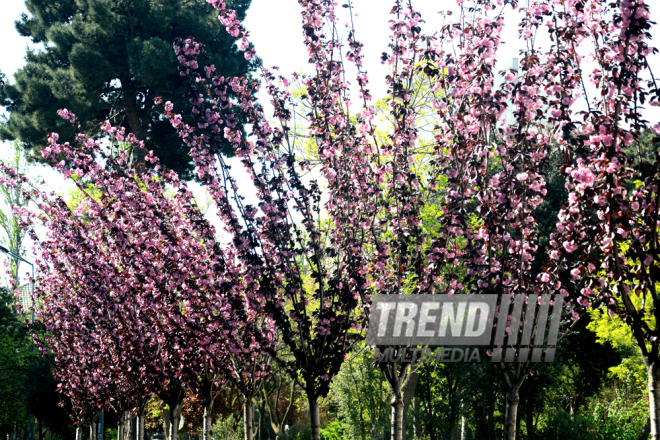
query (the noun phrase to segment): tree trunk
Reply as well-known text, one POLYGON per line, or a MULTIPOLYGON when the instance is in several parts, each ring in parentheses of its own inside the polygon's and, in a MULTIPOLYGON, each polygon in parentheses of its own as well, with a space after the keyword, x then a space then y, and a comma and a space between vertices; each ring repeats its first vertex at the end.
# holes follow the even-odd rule
POLYGON ((403 400, 401 396, 397 396, 392 398, 391 427, 391 440, 403 440, 404 414, 404 404, 403 400))
MULTIPOLYGON (((418 380, 420 374, 416 371, 412 371, 414 372, 409 373, 408 377, 403 387, 403 404, 404 402, 403 417, 405 418, 409 408, 412 402, 418 380)), ((402 440, 406 440, 406 423, 404 419, 402 425, 402 440)))
POLYGON ((430 440, 436 440, 435 429, 434 417, 434 413, 432 405, 431 390, 431 384, 430 377, 429 368, 427 365, 425 368, 425 384, 423 388, 425 390, 426 412, 427 419, 426 424, 428 431, 430 440))
POLYGON ((79 425, 76 428, 75 440, 82 440, 82 428, 79 423, 79 425))
POLYGON ((390 389, 391 401, 391 440, 404 440, 405 432, 405 411, 413 396, 418 377, 418 372, 409 373, 410 364, 401 364, 401 371, 398 371, 397 364, 387 365, 383 370, 390 389))
POLYGON ((90 440, 97 440, 97 430, 96 417, 92 417, 92 419, 90 421, 90 440))
POLYGON ((135 416, 131 413, 127 411, 124 421, 124 440, 135 440, 135 429, 134 422, 135 416))
POLYGON ((516 440, 517 413, 519 402, 519 393, 516 387, 515 387, 506 394, 506 407, 505 412, 503 440, 516 440))
POLYGON ((246 398, 243 405, 244 415, 243 417, 244 427, 245 440, 253 440, 254 436, 253 427, 253 404, 251 399, 246 398))
POLYGON ((526 417, 526 427, 527 435, 526 440, 533 440, 534 436, 534 407, 532 398, 527 398, 526 417))
POLYGON ((311 440, 320 440, 320 417, 318 401, 317 397, 308 395, 309 409, 310 413, 311 433, 311 440))
POLYGON ((121 416, 118 423, 118 435, 117 439, 120 440, 126 440, 127 436, 128 424, 127 425, 128 414, 125 410, 121 415, 121 416))
MULTIPOLYGON (((131 132, 141 141, 146 141, 147 133, 140 119, 136 102, 136 96, 134 91, 127 87, 124 87, 124 94, 125 112, 127 117, 129 132, 131 132)), ((135 149, 132 153, 132 165, 145 164, 146 149, 137 147, 135 149)), ((122 87, 126 84, 125 82, 127 79, 122 78, 122 87)))
POLYGON ((212 430, 212 414, 213 400, 209 399, 207 403, 206 403, 204 407, 203 422, 203 440, 211 440, 212 430))
POLYGON ((163 414, 164 415, 165 433, 167 440, 177 440, 181 410, 181 405, 182 404, 178 403, 174 405, 167 405, 171 408, 165 410, 163 414))
POLYGON ((413 411, 414 415, 413 430, 413 435, 415 439, 419 438, 422 432, 420 418, 420 409, 419 398, 413 398, 413 411))
POLYGON ((650 423, 650 440, 660 440, 660 364, 653 361, 647 362, 648 384, 650 423))
POLYGON ((163 434, 167 437, 170 431, 170 412, 169 408, 165 408, 163 411, 163 434))
POLYGON ((137 440, 145 440, 145 414, 144 410, 141 410, 138 414, 136 422, 136 432, 137 440))
POLYGON ((118 415, 117 430, 117 440, 123 440, 124 438, 124 422, 125 412, 123 412, 118 415))

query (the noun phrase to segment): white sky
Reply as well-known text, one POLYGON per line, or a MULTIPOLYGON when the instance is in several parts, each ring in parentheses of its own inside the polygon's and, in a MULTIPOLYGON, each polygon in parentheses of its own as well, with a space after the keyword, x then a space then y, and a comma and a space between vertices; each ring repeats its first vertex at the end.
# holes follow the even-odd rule
MULTIPOLYGON (((279 66, 282 74, 288 75, 294 71, 307 70, 307 54, 302 41, 302 32, 300 26, 300 9, 296 0, 253 0, 244 24, 251 34, 251 41, 255 44, 257 53, 264 61, 265 66, 279 66)), ((364 65, 369 74, 372 95, 377 99, 384 96, 386 91, 384 78, 387 73, 387 67, 380 64, 380 54, 386 50, 389 42, 389 12, 394 2, 389 0, 353 0, 357 33, 357 39, 364 43, 364 65)), ((0 39, 3 43, 0 53, 0 70, 13 81, 13 73, 24 64, 24 54, 30 43, 29 39, 18 36, 13 24, 25 10, 23 0, 0 0, 0 39)), ((429 33, 439 28, 440 24, 439 10, 457 10, 455 0, 413 0, 413 6, 419 11, 426 22, 423 26, 424 30, 429 33)), ((503 36, 505 43, 498 51, 498 59, 517 57, 519 49, 517 34, 518 19, 507 20, 503 36)), ((53 190, 62 193, 67 191, 70 186, 66 185, 52 169, 39 168, 39 173, 53 190)), ((649 0, 652 18, 660 16, 660 0, 649 0)), ((342 12, 341 20, 347 20, 347 9, 337 8, 342 12)), ((0 157, 5 157, 5 149, 0 144, 0 157)), ((243 188, 246 176, 238 176, 243 188)), ((237 172, 242 166, 238 163, 232 169, 237 172)), ((349 70, 348 79, 355 77, 349 70)), ((660 72, 660 68, 655 68, 656 72, 660 72)), ((344 0, 338 0, 340 5, 344 0)), ((246 202, 253 203, 254 199, 246 202)), ((652 33, 657 34, 655 28, 652 33)))

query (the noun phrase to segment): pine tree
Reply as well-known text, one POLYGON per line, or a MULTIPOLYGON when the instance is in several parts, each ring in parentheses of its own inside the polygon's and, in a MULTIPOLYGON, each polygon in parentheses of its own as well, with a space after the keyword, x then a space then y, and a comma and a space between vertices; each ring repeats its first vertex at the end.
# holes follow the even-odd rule
MULTIPOLYGON (((184 93, 183 82, 177 70, 177 61, 172 45, 175 38, 194 36, 196 40, 205 43, 209 60, 221 75, 234 76, 248 75, 255 63, 247 61, 235 45, 236 39, 229 35, 217 19, 217 12, 203 0, 25 0, 30 15, 25 14, 15 23, 19 33, 44 46, 42 50, 26 52, 26 65, 15 74, 15 83, 0 88, 0 102, 10 113, 8 120, 0 128, 0 140, 20 140, 29 151, 32 159, 41 160, 40 147, 45 146, 48 132, 56 131, 65 139, 74 135, 74 128, 56 114, 58 109, 66 108, 77 115, 83 131, 88 135, 101 136, 100 123, 106 120, 124 127, 146 143, 146 149, 154 151, 164 165, 177 171, 184 178, 189 178, 192 168, 187 149, 153 105, 154 97, 160 96, 175 103, 180 110, 192 105, 181 98, 184 93)), ((233 0, 232 8, 236 10, 238 19, 243 19, 251 0, 233 0)), ((227 154, 232 151, 228 144, 224 149, 227 154)))

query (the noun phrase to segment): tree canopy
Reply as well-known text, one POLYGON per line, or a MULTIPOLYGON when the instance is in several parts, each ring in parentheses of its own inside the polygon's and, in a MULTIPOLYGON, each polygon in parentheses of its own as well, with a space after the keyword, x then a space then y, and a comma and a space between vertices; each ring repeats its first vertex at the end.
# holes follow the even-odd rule
MULTIPOLYGON (((204 0, 55 0, 25 0, 30 15, 24 14, 16 23, 18 33, 44 45, 41 50, 29 50, 26 55, 26 65, 15 74, 15 82, 0 89, 0 102, 10 112, 8 120, 0 128, 0 140, 19 140, 30 150, 33 159, 41 160, 39 149, 45 146, 48 132, 57 131, 65 139, 74 135, 73 127, 57 115, 57 109, 67 108, 78 116, 81 127, 87 135, 101 136, 100 124, 106 120, 124 127, 146 143, 146 150, 154 150, 165 166, 175 170, 184 178, 189 178, 193 167, 187 154, 188 150, 153 105, 155 96, 163 96, 183 109, 191 107, 190 103, 183 99, 183 81, 177 70, 177 60, 171 47, 175 38, 193 35, 206 45, 209 64, 213 64, 221 75, 240 76, 249 74, 255 61, 248 61, 235 45, 236 39, 228 34, 217 19, 217 13, 204 0)), ((244 17, 251 0, 232 0, 231 5, 241 21, 244 17)))

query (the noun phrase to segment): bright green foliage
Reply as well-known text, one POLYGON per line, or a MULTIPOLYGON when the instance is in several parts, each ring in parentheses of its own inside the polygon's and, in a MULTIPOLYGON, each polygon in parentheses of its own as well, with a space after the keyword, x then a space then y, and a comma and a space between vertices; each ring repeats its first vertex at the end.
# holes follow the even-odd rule
MULTIPOLYGON (((611 376, 635 391, 641 396, 646 394, 647 380, 647 371, 636 342, 633 337, 629 326, 618 318, 609 316, 605 308, 589 310, 591 321, 588 327, 596 336, 599 343, 610 343, 622 357, 621 363, 609 369, 611 376)), ((641 298, 632 294, 631 299, 636 307, 640 308, 641 298)))
POLYGON ((118 437, 118 430, 115 428, 111 429, 109 428, 105 430, 104 436, 104 440, 116 440, 118 437))
POLYGON ((606 406, 600 404, 596 405, 593 415, 592 425, 597 429, 599 439, 606 440, 634 440, 638 439, 639 434, 646 422, 648 417, 648 402, 644 399, 633 402, 622 398, 618 398, 606 406))
MULTIPOLYGON (((22 193, 22 185, 12 188, 10 188, 0 185, 0 243, 4 245, 13 253, 19 255, 23 255, 24 250, 23 243, 26 231, 19 227, 19 218, 12 212, 12 207, 25 207, 28 203, 25 197, 22 193)), ((10 159, 2 162, 11 167, 19 173, 26 174, 28 166, 24 154, 20 149, 16 142, 11 144, 10 159)), ((10 270, 13 280, 18 280, 18 260, 10 257, 10 270)))
POLYGON ((331 402, 336 409, 338 418, 345 423, 340 426, 330 426, 325 436, 329 439, 343 429, 344 439, 365 439, 378 438, 388 431, 390 407, 385 403, 388 399, 389 391, 381 371, 372 365, 373 351, 362 346, 350 355, 333 381, 331 389, 331 402))
POLYGON ((233 414, 226 418, 221 417, 214 423, 212 433, 212 440, 244 440, 243 422, 233 414))
POLYGON ((589 418, 581 415, 571 415, 562 409, 548 414, 547 427, 542 431, 537 434, 534 438, 537 440, 552 440, 559 439, 582 440, 595 440, 599 439, 594 428, 588 426, 589 418))
POLYGON ((344 440, 349 438, 347 434, 353 428, 346 423, 339 420, 336 420, 331 423, 325 428, 321 429, 321 436, 322 440, 344 440))
MULTIPOLYGON (((177 62, 172 45, 176 37, 186 38, 193 36, 206 46, 209 64, 214 64, 219 74, 227 76, 241 76, 250 73, 254 64, 246 60, 235 45, 235 41, 218 21, 216 11, 203 0, 25 0, 30 16, 24 14, 17 23, 18 33, 44 45, 43 50, 27 52, 25 66, 15 74, 16 82, 0 90, 0 104, 5 105, 11 113, 8 122, 0 130, 0 139, 19 139, 27 148, 44 146, 48 132, 55 131, 68 140, 74 133, 74 128, 56 114, 57 109, 66 108, 76 114, 86 134, 100 135, 99 124, 108 118, 114 125, 121 125, 147 143, 147 149, 154 151, 164 165, 177 171, 185 178, 189 178, 192 168, 186 148, 152 103, 157 95, 173 102, 177 113, 190 114, 190 102, 183 98, 184 84, 177 70, 177 62)), ((238 18, 242 20, 252 0, 232 0, 228 5, 238 11, 238 18)), ((32 151, 32 157, 40 159, 39 151, 32 151)))

